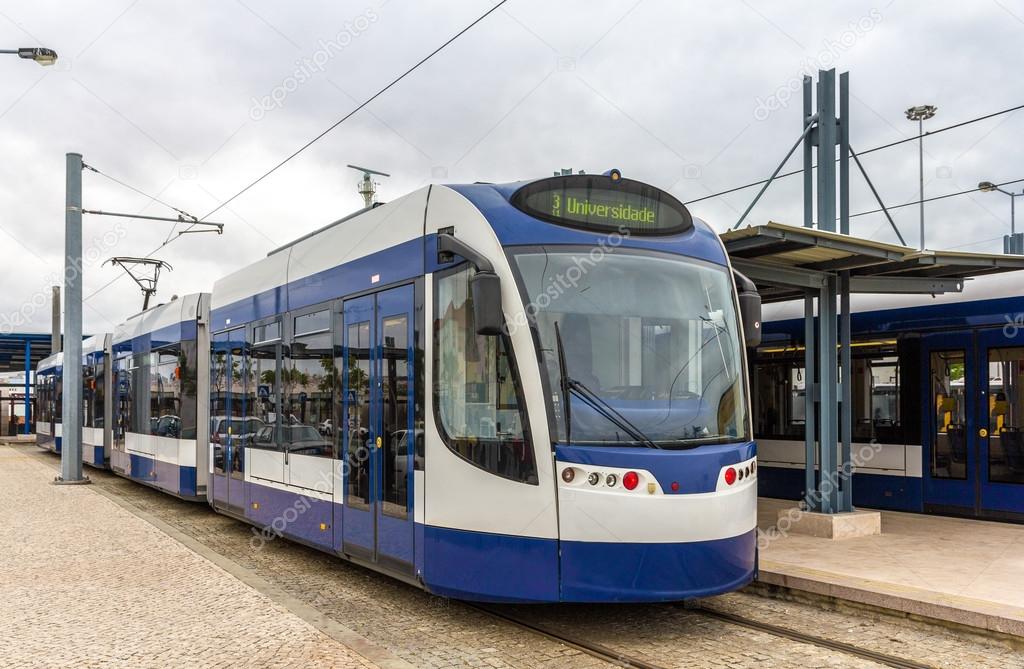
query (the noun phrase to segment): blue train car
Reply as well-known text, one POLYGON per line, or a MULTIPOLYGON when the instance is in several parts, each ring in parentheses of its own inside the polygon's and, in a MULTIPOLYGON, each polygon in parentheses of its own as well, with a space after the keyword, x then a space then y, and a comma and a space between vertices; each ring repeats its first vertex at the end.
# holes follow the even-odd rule
MULTIPOLYGON (((853 348, 853 502, 859 506, 1018 521, 1024 521, 1024 299, 1012 277, 981 277, 968 284, 964 294, 930 298, 899 297, 860 299, 852 316, 853 348), (990 299, 970 299, 982 294, 990 299)), ((795 307, 781 307, 764 326, 764 340, 752 358, 753 412, 760 459, 760 495, 796 499, 804 495, 804 427, 803 320, 792 318, 795 307)))

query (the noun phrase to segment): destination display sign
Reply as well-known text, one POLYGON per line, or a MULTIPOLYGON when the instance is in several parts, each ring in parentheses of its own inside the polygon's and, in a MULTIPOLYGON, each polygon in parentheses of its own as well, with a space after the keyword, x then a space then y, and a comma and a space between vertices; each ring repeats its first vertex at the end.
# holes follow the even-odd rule
POLYGON ((608 232, 624 229, 632 233, 658 235, 677 234, 692 227, 692 219, 685 206, 668 193, 637 181, 600 175, 569 175, 550 178, 528 184, 512 195, 512 204, 529 215, 558 224, 599 232, 608 232))

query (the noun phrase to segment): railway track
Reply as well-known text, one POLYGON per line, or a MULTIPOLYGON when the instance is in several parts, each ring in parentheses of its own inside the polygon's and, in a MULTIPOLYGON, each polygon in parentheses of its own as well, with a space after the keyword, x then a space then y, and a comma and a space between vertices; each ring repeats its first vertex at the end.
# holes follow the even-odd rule
MULTIPOLYGON (((775 636, 799 643, 808 644, 897 669, 935 669, 929 665, 845 643, 805 633, 721 611, 703 605, 693 606, 688 605, 684 608, 692 613, 706 616, 726 623, 775 636)), ((669 669, 664 665, 653 663, 539 622, 531 621, 527 617, 481 604, 462 602, 467 608, 573 648, 615 666, 639 669, 669 669)), ((42 450, 27 453, 57 469, 52 458, 42 450)), ((103 478, 93 481, 109 495, 119 495, 103 478)))
MULTIPOLYGON (((700 606, 686 610, 734 625, 757 631, 800 643, 812 645, 898 669, 934 669, 932 666, 849 644, 812 635, 705 607, 700 606)), ((629 655, 608 647, 504 611, 499 611, 485 605, 467 604, 472 609, 569 646, 616 666, 640 669, 669 669, 665 666, 652 663, 629 655)))

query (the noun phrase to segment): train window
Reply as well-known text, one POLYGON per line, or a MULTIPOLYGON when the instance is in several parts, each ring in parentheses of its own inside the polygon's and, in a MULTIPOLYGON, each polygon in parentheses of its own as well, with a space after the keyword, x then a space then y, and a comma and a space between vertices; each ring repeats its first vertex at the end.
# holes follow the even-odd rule
POLYGON ((537 474, 532 445, 525 426, 525 414, 519 390, 519 382, 506 336, 477 336, 469 287, 472 270, 465 266, 459 270, 440 277, 436 283, 434 357, 434 401, 442 433, 449 448, 464 459, 489 472, 511 480, 537 484, 537 474))
POLYGON ((901 383, 899 359, 894 350, 888 350, 880 346, 875 351, 869 351, 859 346, 852 361, 851 385, 853 416, 853 440, 861 442, 875 441, 884 444, 903 443, 901 412, 901 383))
MULTIPOLYGON (((905 402, 901 388, 904 382, 896 340, 854 341, 851 377, 853 441, 865 443, 873 441, 889 444, 904 444, 908 436, 903 415, 905 402)), ((802 346, 769 346, 759 348, 753 371, 755 433, 756 437, 786 440, 804 440, 806 421, 806 389, 807 385, 802 346)))
POLYGON ((967 479, 967 445, 965 379, 965 352, 961 350, 932 352, 930 358, 930 385, 932 392, 932 442, 930 467, 932 478, 967 479))
POLYGON ((348 354, 346 388, 348 414, 345 418, 344 425, 347 430, 347 458, 350 469, 347 479, 346 503, 359 508, 368 508, 370 501, 370 471, 369 454, 372 447, 370 440, 370 326, 370 320, 348 324, 344 346, 348 354))
POLYGON ((252 447, 275 450, 283 450, 284 436, 282 432, 283 423, 280 408, 280 385, 278 372, 281 367, 281 344, 253 345, 248 357, 248 384, 250 405, 252 409, 251 415, 263 424, 255 433, 249 443, 252 447))
POLYGON ((988 397, 989 432, 988 452, 989 456, 988 471, 989 480, 993 482, 1024 484, 1024 387, 1024 347, 990 349, 988 364, 989 390, 988 397))
POLYGON ((92 381, 93 381, 92 398, 93 405, 92 410, 91 425, 97 428, 101 428, 105 427, 105 415, 104 411, 106 394, 105 393, 106 373, 105 368, 104 359, 100 357, 95 366, 92 381))
MULTIPOLYGON (((290 345, 283 349, 283 367, 286 371, 281 377, 282 397, 285 403, 282 437, 290 452, 305 455, 333 457, 333 448, 329 434, 335 376, 333 349, 329 327, 326 332, 294 337, 290 345)), ((295 318, 295 327, 306 316, 295 318)), ((306 325, 316 324, 305 320, 306 325)), ((320 312, 329 317, 329 312, 320 312)))
POLYGON ((415 444, 415 435, 409 435, 409 326, 407 314, 385 316, 381 321, 383 347, 381 369, 382 419, 384 439, 382 469, 383 513, 405 519, 408 509, 408 467, 409 443, 415 444))
POLYGON ((150 404, 149 429, 144 432, 152 435, 177 439, 182 438, 182 425, 181 368, 179 364, 180 345, 172 345, 151 353, 149 371, 150 404))
POLYGON ((297 336, 316 333, 329 332, 330 328, 330 313, 328 309, 315 312, 294 317, 293 323, 294 327, 294 334, 297 336))
POLYGON ((253 340, 256 344, 275 341, 281 338, 281 323, 276 321, 255 327, 254 332, 253 340))

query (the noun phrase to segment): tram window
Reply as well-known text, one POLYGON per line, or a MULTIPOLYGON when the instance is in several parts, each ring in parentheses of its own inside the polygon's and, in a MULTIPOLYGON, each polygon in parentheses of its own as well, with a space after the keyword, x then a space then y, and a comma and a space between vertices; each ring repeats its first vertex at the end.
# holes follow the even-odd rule
MULTIPOLYGON (((182 385, 181 346, 175 344, 150 354, 150 370, 149 374, 150 404, 148 434, 175 439, 183 438, 182 407, 182 385)), ((194 409, 192 415, 192 430, 194 439, 194 409)))
POLYGON ((1024 347, 989 349, 988 376, 989 454, 988 475, 991 482, 1024 484, 1024 387, 1024 347))
POLYGON ((508 348, 507 338, 503 336, 481 336, 476 333, 469 282, 473 271, 467 267, 439 278, 436 284, 434 356, 434 401, 445 442, 452 451, 482 469, 511 480, 537 484, 537 475, 532 446, 527 434, 518 378, 508 348))
POLYGON ((94 368, 92 396, 92 420, 91 425, 97 428, 101 428, 105 427, 104 418, 106 373, 103 360, 101 359, 94 368))
MULTIPOLYGON (((335 371, 331 335, 329 330, 316 334, 294 337, 289 346, 283 348, 282 367, 287 371, 281 375, 282 395, 284 406, 282 441, 287 445, 290 452, 305 455, 333 457, 333 450, 330 438, 327 434, 330 428, 335 371)), ((306 317, 295 318, 297 328, 300 318, 306 317)))
POLYGON ((901 385, 899 359, 894 356, 862 357, 859 353, 852 361, 851 388, 853 403, 853 440, 858 441, 876 441, 880 443, 899 443, 902 439, 900 411, 901 403, 900 393, 901 385))
POLYGON ((344 426, 346 430, 347 461, 350 468, 347 480, 346 504, 367 508, 370 501, 370 469, 369 456, 372 446, 370 442, 370 384, 370 321, 348 323, 344 349, 347 353, 346 405, 348 414, 340 427, 344 426))
POLYGON ((958 479, 963 480, 967 478, 967 452, 965 374, 965 354, 962 350, 932 352, 930 358, 930 383, 932 399, 931 426, 933 436, 930 467, 932 478, 958 479))
MULTIPOLYGON (((901 362, 894 342, 854 341, 851 378, 853 441, 903 444, 906 438, 903 416, 904 399, 901 392, 902 383, 901 362)), ((801 351, 795 347, 777 348, 763 347, 758 352, 758 360, 754 367, 754 411, 756 418, 756 436, 763 438, 803 440, 806 422, 806 392, 807 382, 801 351)))
POLYGON ((83 427, 90 428, 94 427, 93 422, 93 412, 94 400, 93 396, 94 368, 90 365, 84 365, 82 373, 82 392, 83 410, 82 419, 83 427))
POLYGON ((760 362, 753 369, 753 408, 755 419, 755 436, 763 438, 790 439, 800 440, 804 439, 805 419, 805 390, 806 386, 804 368, 791 361, 760 362))
POLYGON ((283 450, 282 418, 280 410, 280 381, 278 372, 280 361, 280 344, 253 346, 249 354, 248 381, 251 415, 263 423, 263 427, 255 433, 251 442, 252 447, 275 450, 283 450))
POLYGON ((130 399, 132 406, 130 427, 128 431, 137 434, 151 434, 151 414, 152 406, 149 396, 151 385, 151 362, 149 353, 136 353, 132 355, 129 371, 129 383, 131 395, 130 399))
POLYGON ((293 322, 295 336, 317 333, 326 332, 330 331, 330 313, 327 309, 295 317, 293 322))

